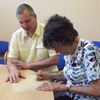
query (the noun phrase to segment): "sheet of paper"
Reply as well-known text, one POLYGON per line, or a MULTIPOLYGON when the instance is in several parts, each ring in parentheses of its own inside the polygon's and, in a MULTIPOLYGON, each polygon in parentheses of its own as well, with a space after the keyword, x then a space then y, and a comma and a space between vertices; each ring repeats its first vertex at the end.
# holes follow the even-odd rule
POLYGON ((20 92, 32 90, 36 90, 36 88, 42 84, 42 83, 47 82, 49 81, 37 81, 35 80, 36 76, 37 75, 30 75, 32 76, 27 76, 26 79, 24 79, 20 78, 18 83, 14 83, 12 84, 13 90, 13 92, 20 92))

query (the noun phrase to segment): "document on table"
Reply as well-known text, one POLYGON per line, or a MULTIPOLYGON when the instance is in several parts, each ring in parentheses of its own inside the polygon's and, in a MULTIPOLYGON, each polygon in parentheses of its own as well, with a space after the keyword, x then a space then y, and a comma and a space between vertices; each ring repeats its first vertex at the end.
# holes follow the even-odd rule
POLYGON ((37 75, 30 75, 32 76, 27 76, 26 79, 19 78, 19 82, 18 83, 14 83, 12 84, 13 90, 13 92, 20 92, 32 90, 36 90, 36 88, 42 84, 42 83, 47 82, 49 81, 37 81, 35 80, 36 76, 37 75))

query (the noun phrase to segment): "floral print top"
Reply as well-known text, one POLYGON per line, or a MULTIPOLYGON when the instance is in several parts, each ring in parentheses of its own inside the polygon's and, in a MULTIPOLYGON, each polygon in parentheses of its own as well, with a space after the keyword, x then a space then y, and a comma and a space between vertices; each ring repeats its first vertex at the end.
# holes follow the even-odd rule
MULTIPOLYGON (((70 85, 81 86, 87 87, 91 86, 90 83, 90 81, 96 80, 100 78, 100 52, 99 48, 95 46, 92 42, 82 39, 80 39, 77 47, 77 50, 76 50, 74 55, 72 57, 71 55, 65 56, 64 57, 66 63, 64 68, 63 71, 64 75, 67 80, 67 83, 72 84, 70 85)), ((71 98, 74 97, 74 100, 100 100, 100 97, 95 97, 84 95, 69 93, 68 93, 71 98)))

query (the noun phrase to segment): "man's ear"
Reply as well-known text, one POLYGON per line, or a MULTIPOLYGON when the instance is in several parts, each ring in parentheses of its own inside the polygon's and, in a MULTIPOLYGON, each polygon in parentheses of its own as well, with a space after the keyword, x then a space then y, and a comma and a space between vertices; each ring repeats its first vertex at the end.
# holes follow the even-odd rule
POLYGON ((37 20, 37 15, 35 14, 34 15, 34 16, 37 20))

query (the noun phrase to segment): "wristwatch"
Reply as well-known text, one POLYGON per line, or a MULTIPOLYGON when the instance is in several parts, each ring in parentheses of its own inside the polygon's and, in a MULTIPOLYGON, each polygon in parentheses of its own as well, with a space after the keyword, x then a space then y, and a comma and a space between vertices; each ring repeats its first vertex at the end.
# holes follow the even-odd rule
POLYGON ((71 85, 70 84, 66 84, 66 91, 69 92, 69 89, 71 85))

